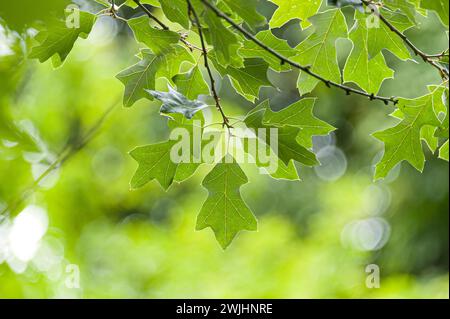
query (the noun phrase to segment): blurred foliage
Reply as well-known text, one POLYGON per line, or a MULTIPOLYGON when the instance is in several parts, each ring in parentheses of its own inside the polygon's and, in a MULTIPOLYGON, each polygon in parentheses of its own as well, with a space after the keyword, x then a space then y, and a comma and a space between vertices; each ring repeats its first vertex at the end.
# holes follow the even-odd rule
MULTIPOLYGON (((276 182, 248 167, 250 184, 243 187, 243 196, 259 219, 258 233, 242 233, 227 251, 223 251, 214 239, 212 231, 195 232, 195 219, 208 193, 199 184, 211 167, 201 167, 200 173, 182 185, 174 185, 167 194, 154 182, 137 191, 129 191, 129 180, 137 166, 127 154, 136 145, 152 143, 167 137, 166 119, 158 115, 158 103, 141 100, 132 110, 116 107, 93 140, 40 183, 42 187, 8 215, 0 216, 0 298, 43 298, 65 297, 88 298, 323 298, 449 298, 448 163, 434 159, 427 162, 424 173, 420 174, 407 164, 393 171, 385 181, 372 182, 373 167, 383 146, 369 135, 390 122, 386 119, 392 108, 320 86, 315 91, 319 97, 316 113, 339 129, 332 136, 315 140, 315 150, 320 154, 325 149, 332 150, 336 156, 324 159, 326 166, 314 169, 299 167, 303 182, 276 182), (4 231, 27 205, 41 206, 47 215, 48 224, 30 259, 25 262, 11 257, 4 231), (381 268, 381 289, 367 289, 365 267, 375 263, 381 268), (79 290, 67 288, 68 265, 78 265, 81 281, 79 290)), ((106 110, 120 101, 123 87, 114 76, 133 61, 138 48, 122 22, 102 16, 87 40, 79 41, 63 66, 55 70, 49 62, 26 61, 14 48, 16 41, 21 41, 20 50, 27 52, 28 40, 21 39, 2 22, 0 30, 0 123, 8 114, 15 124, 11 130, 31 141, 39 150, 13 151, 16 145, 3 139, 0 149, 0 210, 16 199, 62 151, 93 125, 106 110)), ((388 59, 388 64, 397 70, 395 80, 390 80, 383 86, 383 94, 414 97, 425 92, 425 84, 439 82, 438 74, 425 65, 388 59)), ((264 89, 260 99, 270 98, 275 108, 280 109, 299 99, 295 85, 296 71, 282 77, 270 72, 269 77, 282 90, 264 89)), ((413 34, 412 40, 422 47, 445 47, 447 39, 441 37, 439 20, 435 17, 421 21, 421 31, 413 34)), ((220 82, 224 106, 232 116, 252 108, 251 104, 232 92, 229 81, 220 82)), ((276 31, 294 46, 308 34, 296 22, 276 31)), ((349 43, 343 40, 337 48, 340 53, 350 51, 349 43)), ((29 242, 24 232, 23 243, 29 242)))

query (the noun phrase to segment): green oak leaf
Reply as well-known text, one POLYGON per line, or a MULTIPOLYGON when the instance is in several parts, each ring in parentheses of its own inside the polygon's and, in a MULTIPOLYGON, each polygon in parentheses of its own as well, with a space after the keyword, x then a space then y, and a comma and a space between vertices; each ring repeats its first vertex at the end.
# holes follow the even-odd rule
POLYGON ((144 43, 147 47, 151 49, 154 54, 161 54, 168 51, 172 50, 172 44, 176 44, 180 39, 180 35, 177 33, 172 31, 153 28, 150 24, 147 16, 143 16, 128 20, 127 22, 134 34, 137 41, 144 43))
MULTIPOLYGON (((411 54, 402 39, 388 28, 384 23, 378 21, 376 27, 368 28, 368 39, 370 39, 367 44, 369 56, 372 58, 376 57, 381 52, 385 50, 389 51, 402 60, 406 60, 411 58, 411 54)), ((400 31, 403 32, 410 28, 414 25, 406 16, 399 13, 393 13, 382 8, 381 14, 400 31)))
POLYGON ((150 90, 145 90, 155 98, 163 102, 161 107, 160 112, 164 114, 176 113, 184 115, 187 119, 191 119, 197 112, 203 109, 208 107, 208 105, 198 100, 190 100, 185 96, 175 90, 169 85, 169 92, 165 92, 150 90))
POLYGON ((132 189, 137 189, 144 186, 149 182, 155 179, 159 182, 162 187, 166 190, 170 187, 174 180, 177 167, 177 164, 172 161, 170 157, 171 149, 175 145, 176 141, 167 141, 157 144, 139 147, 130 152, 130 154, 139 164, 138 169, 132 179, 130 184, 132 189))
POLYGON ((156 79, 163 77, 171 81, 174 76, 179 74, 181 66, 184 62, 194 64, 195 62, 192 56, 184 47, 177 45, 173 45, 170 51, 158 56, 147 49, 141 51, 140 55, 141 61, 119 73, 116 77, 125 85, 125 89, 123 102, 124 106, 129 107, 133 105, 137 101, 143 98, 152 98, 145 90, 155 90, 156 79))
POLYGON ((350 33, 349 36, 353 43, 353 48, 348 58, 343 71, 344 82, 352 82, 356 84, 365 91, 368 93, 378 94, 382 84, 386 79, 393 78, 394 71, 387 66, 384 57, 381 52, 372 58, 369 53, 369 44, 372 40, 369 35, 370 25, 368 28, 367 17, 359 12, 355 12, 355 24, 350 33))
POLYGON ((438 87, 427 95, 414 99, 399 99, 398 107, 403 115, 403 120, 394 127, 373 134, 373 136, 381 141, 385 143, 385 152, 383 157, 376 167, 375 179, 385 178, 390 171, 399 163, 403 161, 407 161, 419 171, 423 171, 425 162, 425 158, 421 143, 421 131, 424 126, 429 126, 438 127, 441 123, 436 114, 436 109, 440 108, 442 104, 442 96, 446 88, 438 87))
POLYGON ((243 1, 229 0, 223 0, 229 8, 242 18, 250 27, 254 28, 264 24, 266 21, 265 17, 258 13, 257 8, 260 0, 247 0, 243 1))
POLYGON ((425 9, 435 11, 440 18, 441 22, 446 26, 448 27, 449 25, 449 1, 447 0, 421 0, 420 2, 420 6, 425 9))
POLYGON ((96 16, 88 12, 80 11, 80 23, 79 27, 68 27, 66 21, 56 20, 49 24, 47 30, 39 33, 36 37, 36 39, 40 44, 32 48, 29 58, 34 59, 38 59, 41 63, 51 58, 54 67, 60 66, 64 61, 72 49, 76 41, 79 37, 86 38, 90 32, 96 20, 96 16))
MULTIPOLYGON (((308 65, 314 73, 318 74, 326 79, 337 83, 341 83, 341 75, 337 59, 336 42, 338 38, 347 38, 348 31, 345 18, 340 9, 332 9, 316 15, 310 19, 314 28, 314 32, 306 39, 298 45, 296 49, 298 52, 296 56, 291 59, 303 65, 308 65)), ((319 82, 319 80, 310 76, 304 72, 301 72, 298 81, 298 87, 302 95, 303 94, 311 92, 319 82)))
POLYGON ((209 89, 208 85, 205 81, 203 76, 198 66, 196 66, 189 71, 189 72, 181 74, 176 75, 173 80, 177 87, 177 90, 184 95, 189 99, 194 100, 192 99, 197 99, 199 95, 209 95, 209 89))
POLYGON ((269 65, 264 60, 257 58, 250 58, 244 60, 244 67, 238 68, 231 66, 224 68, 219 63, 215 63, 216 68, 222 76, 228 75, 231 81, 231 83, 236 92, 249 101, 254 102, 258 98, 261 87, 265 86, 269 87, 272 86, 267 77, 267 73, 269 65))
MULTIPOLYGON (((256 44, 250 40, 245 40, 243 47, 239 50, 239 54, 245 58, 261 58, 265 60, 273 70, 278 72, 291 70, 291 67, 287 64, 282 64, 279 59, 256 44)), ((270 30, 266 30, 259 32, 255 37, 266 45, 285 57, 289 58, 297 54, 297 53, 294 49, 290 47, 286 40, 280 39, 274 36, 270 30)))
POLYGON ((159 0, 162 9, 167 18, 171 21, 180 24, 184 29, 189 29, 189 23, 188 8, 186 0, 159 0))
POLYGON ((281 27, 288 22, 293 19, 300 19, 302 27, 305 28, 311 25, 307 18, 309 18, 317 13, 322 3, 322 0, 304 0, 300 1, 296 0, 269 0, 272 2, 278 6, 278 7, 269 23, 270 28, 276 28, 281 27))
POLYGON ((238 36, 224 25, 221 19, 216 16, 211 10, 207 10, 205 16, 205 21, 208 26, 209 30, 209 42, 214 46, 215 52, 216 57, 218 62, 224 67, 231 65, 235 67, 243 67, 243 59, 238 53, 238 51, 242 45, 238 36))
POLYGON ((200 130, 196 133, 201 137, 203 132, 202 128, 204 123, 203 114, 197 113, 193 119, 189 120, 179 114, 175 114, 169 119, 168 126, 172 131, 178 128, 183 128, 189 133, 190 141, 190 154, 188 162, 178 162, 171 160, 171 153, 173 149, 179 141, 175 140, 170 140, 156 144, 137 147, 129 154, 138 162, 139 166, 130 183, 131 189, 137 189, 142 187, 153 180, 157 180, 160 185, 167 191, 174 181, 181 182, 193 175, 197 169, 201 164, 201 160, 194 160, 195 154, 193 151, 193 139, 197 137, 193 133, 195 129, 200 130))
POLYGON ((240 167, 232 157, 228 155, 221 162, 217 164, 209 174, 203 180, 202 185, 209 191, 209 195, 202 208, 198 216, 196 226, 196 230, 202 230, 210 226, 214 232, 217 240, 223 249, 226 249, 231 243, 237 234, 242 230, 253 231, 257 231, 257 220, 242 198, 240 192, 240 187, 248 183, 248 179, 240 167))
POLYGON ((274 112, 269 109, 265 112, 263 123, 267 125, 279 127, 289 126, 296 127, 301 129, 297 137, 297 141, 306 148, 312 148, 312 136, 327 135, 336 129, 329 124, 321 120, 314 116, 313 111, 316 100, 315 98, 305 98, 277 112, 274 112))
MULTIPOLYGON (((247 127, 255 130, 262 129, 272 129, 276 128, 278 131, 278 146, 277 155, 287 166, 292 159, 307 166, 313 166, 319 164, 314 154, 309 150, 300 144, 297 139, 300 133, 301 129, 297 127, 287 126, 279 127, 272 125, 265 124, 264 119, 266 112, 271 112, 268 100, 264 101, 252 111, 248 113, 244 121, 247 127)), ((267 140, 262 142, 264 142, 272 147, 271 142, 267 140)))

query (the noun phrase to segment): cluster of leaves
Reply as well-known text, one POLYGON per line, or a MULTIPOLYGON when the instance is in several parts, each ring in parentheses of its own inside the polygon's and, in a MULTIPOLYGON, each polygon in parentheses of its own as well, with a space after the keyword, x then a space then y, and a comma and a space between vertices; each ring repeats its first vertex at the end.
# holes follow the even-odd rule
MULTIPOLYGON (((375 179, 384 178, 400 162, 407 161, 420 171, 424 168, 425 158, 422 141, 434 152, 439 151, 439 157, 448 161, 448 51, 434 55, 428 55, 417 49, 403 33, 417 25, 416 16, 435 12, 443 23, 443 29, 448 29, 448 1, 432 0, 389 0, 382 2, 360 0, 306 1, 284 0, 269 0, 277 7, 272 17, 267 18, 258 11, 259 0, 127 0, 121 4, 98 0, 106 7, 98 13, 81 12, 79 28, 68 28, 64 21, 52 22, 47 29, 36 36, 38 43, 28 56, 43 62, 51 58, 56 67, 64 61, 78 38, 89 34, 98 16, 107 14, 119 19, 120 9, 124 6, 141 9, 143 15, 125 20, 142 49, 136 54, 137 62, 118 74, 117 78, 125 85, 123 105, 130 108, 140 99, 162 100, 161 113, 170 114, 169 129, 183 127, 192 132, 195 120, 205 123, 201 110, 209 106, 198 99, 202 95, 213 95, 227 131, 232 130, 216 92, 209 62, 220 76, 228 77, 235 91, 249 101, 254 102, 258 99, 261 87, 273 85, 267 77, 268 70, 281 73, 296 68, 300 70, 297 86, 303 99, 278 112, 272 112, 268 101, 262 102, 240 120, 249 128, 279 128, 279 169, 270 175, 277 179, 299 180, 295 162, 310 166, 319 164, 312 150, 312 136, 329 134, 335 128, 312 115, 316 98, 307 97, 320 83, 351 93, 362 95, 373 101, 391 102, 397 107, 391 115, 399 120, 396 126, 373 135, 385 144, 384 156, 377 165, 375 179), (429 87, 429 94, 413 99, 377 96, 384 81, 394 77, 394 71, 386 64, 385 55, 387 51, 402 61, 414 59, 415 54, 441 73, 442 82, 429 87), (311 28, 310 35, 295 47, 291 47, 286 41, 275 36, 271 29, 282 27, 292 19, 298 19, 303 29, 311 28), (348 39, 354 44, 342 71, 338 63, 336 45, 337 39, 348 39), (349 27, 341 8, 352 5, 355 9, 353 22, 349 27), (157 92, 156 83, 161 77, 167 81, 167 92, 157 92), (151 11, 152 7, 160 8, 165 18, 156 18, 151 11), (165 22, 177 25, 177 31, 171 30, 165 22)), ((197 228, 211 227, 222 247, 226 248, 240 230, 256 230, 256 219, 241 197, 239 190, 247 181, 247 177, 235 160, 228 155, 204 178, 203 185, 210 193, 198 217, 197 228)), ((138 188, 156 179, 166 191, 175 182, 181 182, 192 176, 202 163, 174 163, 169 159, 174 140, 140 147, 130 153, 140 165, 131 182, 132 188, 138 188)), ((261 140, 269 152, 273 151, 269 140, 261 140)), ((250 154, 256 158, 256 166, 264 167, 255 154, 250 154)), ((251 149, 244 144, 244 151, 251 153, 251 149)))

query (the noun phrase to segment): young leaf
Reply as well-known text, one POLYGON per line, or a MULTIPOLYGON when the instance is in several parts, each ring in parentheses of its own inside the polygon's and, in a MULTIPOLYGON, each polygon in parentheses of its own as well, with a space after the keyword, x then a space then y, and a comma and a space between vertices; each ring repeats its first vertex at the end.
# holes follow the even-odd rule
POLYGON ((373 136, 385 143, 385 152, 383 158, 376 166, 375 179, 385 178, 390 170, 394 168, 398 163, 406 160, 419 171, 423 171, 425 159, 421 143, 421 130, 426 124, 437 128, 441 124, 436 114, 437 103, 442 105, 442 96, 445 89, 441 87, 437 87, 430 93, 424 96, 414 99, 399 99, 398 107, 404 116, 402 121, 394 127, 374 134, 373 136))
POLYGON ((248 179, 240 167, 232 157, 228 155, 218 164, 217 164, 209 174, 203 179, 202 185, 209 191, 209 195, 200 212, 197 219, 196 230, 202 230, 210 226, 214 232, 217 240, 224 250, 227 248, 239 232, 243 230, 252 231, 257 231, 257 221, 255 217, 243 200, 240 193, 240 187, 248 183, 248 179))
POLYGON ((176 44, 180 39, 180 35, 177 33, 172 31, 153 28, 150 24, 147 16, 143 16, 128 20, 128 24, 132 30, 135 36, 136 40, 145 44, 149 48, 157 55, 172 50, 172 44, 176 44))
MULTIPOLYGON (((348 31, 345 18, 340 9, 333 9, 316 15, 310 19, 315 29, 313 33, 308 38, 298 45, 296 49, 299 53, 292 59, 303 65, 309 65, 312 71, 331 81, 341 83, 341 74, 337 60, 336 45, 337 38, 347 38, 348 31)), ((319 80, 310 76, 301 71, 298 82, 298 87, 302 95, 303 94, 311 92, 319 82, 319 80)))
POLYGON ((369 29, 366 16, 358 12, 355 12, 355 24, 349 36, 353 43, 353 48, 349 56, 345 65, 343 74, 344 78, 344 82, 352 82, 356 84, 361 88, 368 93, 372 93, 377 94, 384 80, 389 78, 393 78, 394 71, 387 66, 384 57, 381 52, 376 55, 371 57, 369 54, 369 43, 372 41, 369 35, 369 29))
MULTIPOLYGON (((292 68, 286 64, 281 64, 279 59, 256 44, 250 40, 245 40, 243 47, 239 50, 239 54, 246 58, 261 58, 265 60, 273 70, 280 72, 289 70, 292 68)), ((297 53, 294 49, 290 47, 286 40, 280 39, 274 36, 270 30, 266 30, 259 32, 255 37, 262 42, 268 47, 283 55, 284 57, 289 58, 297 54, 297 53)))
POLYGON ((184 115, 188 119, 192 119, 195 113, 203 109, 209 107, 205 103, 198 100, 190 100, 180 93, 175 90, 169 85, 169 92, 164 92, 149 90, 145 90, 155 98, 163 102, 161 107, 160 112, 166 114, 172 113, 176 113, 184 115))
POLYGON ((135 102, 143 98, 152 98, 144 90, 155 90, 156 79, 164 77, 170 81, 176 75, 180 72, 181 65, 186 62, 194 64, 195 62, 192 56, 185 48, 178 45, 174 45, 171 50, 162 55, 155 55, 149 50, 141 50, 141 60, 136 64, 120 72, 116 77, 125 85, 124 100, 123 99, 124 106, 128 107, 132 106, 135 102))
POLYGON ((281 27, 288 22, 293 19, 300 19, 302 27, 305 28, 311 25, 308 21, 308 18, 316 14, 318 11, 322 3, 322 0, 306 0, 302 1, 294 0, 269 0, 278 6, 278 8, 275 12, 270 22, 270 28, 276 28, 281 27))
POLYGON ((177 87, 177 90, 191 100, 196 99, 201 95, 209 95, 209 88, 203 77, 203 76, 198 66, 196 66, 189 71, 189 72, 177 75, 173 79, 173 80, 177 87))
POLYGON ((79 26, 73 25, 69 25, 64 21, 57 20, 52 22, 46 31, 40 32, 35 38, 41 43, 33 48, 28 58, 37 59, 42 63, 51 58, 53 63, 54 67, 60 66, 64 61, 72 49, 76 40, 80 37, 82 38, 86 38, 90 32, 96 20, 96 16, 88 12, 80 11, 79 14, 79 26))

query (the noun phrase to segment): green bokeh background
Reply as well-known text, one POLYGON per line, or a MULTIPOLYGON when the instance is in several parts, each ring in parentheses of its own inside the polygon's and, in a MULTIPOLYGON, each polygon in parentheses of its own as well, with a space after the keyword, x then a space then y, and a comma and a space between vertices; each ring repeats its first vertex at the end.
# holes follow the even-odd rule
MULTIPOLYGON (((199 184, 211 167, 203 166, 195 176, 181 185, 174 185, 166 194, 154 181, 138 191, 129 191, 129 181, 137 166, 127 153, 136 146, 153 143, 167 138, 166 119, 158 115, 159 103, 142 100, 128 110, 118 105, 104 123, 94 139, 69 160, 20 206, 1 221, 0 226, 11 222, 28 204, 42 207, 48 215, 48 227, 32 260, 25 264, 2 259, 2 235, 0 227, 0 298, 372 298, 449 298, 448 261, 448 163, 437 159, 428 150, 425 171, 421 174, 405 163, 385 181, 372 182, 373 166, 384 146, 369 135, 396 122, 387 116, 393 109, 381 103, 343 94, 320 85, 313 94, 319 97, 315 114, 339 128, 332 138, 316 139, 316 147, 326 144, 334 145, 345 154, 347 166, 344 176, 332 181, 322 178, 335 174, 299 166, 302 182, 277 181, 260 174, 255 167, 243 165, 251 182, 242 188, 243 197, 258 217, 259 231, 241 233, 225 252, 219 247, 211 230, 194 231, 196 216, 208 195, 199 184), (379 265, 381 288, 372 290, 366 287, 366 265, 379 265), (76 265, 80 272, 80 289, 69 289, 65 283, 71 274, 69 265, 76 265), (386 242, 375 249, 367 249, 380 233, 375 225, 386 225, 381 241, 386 242), (361 227, 349 235, 349 230, 355 223, 361 227)), ((42 156, 40 167, 32 155, 14 147, 0 146, 0 208, 16 199, 33 180, 33 171, 48 164, 61 149, 91 127, 106 109, 120 101, 124 86, 114 77, 118 72, 134 63, 139 46, 122 23, 103 16, 88 39, 79 41, 63 66, 54 70, 49 62, 21 61, 20 56, 0 53, 0 126, 9 116, 21 127, 31 127, 42 156)), ((388 64, 396 70, 396 79, 385 82, 381 94, 415 97, 426 93, 426 85, 439 83, 439 75, 424 63, 401 62, 387 52, 388 64)), ((447 39, 437 18, 433 14, 428 18, 420 18, 420 28, 407 33, 418 46, 436 54, 445 48, 447 39)), ((295 87, 296 71, 281 76, 271 73, 270 78, 280 89, 262 89, 261 100, 270 98, 273 109, 283 108, 299 98, 295 87)), ((226 79, 220 82, 224 107, 231 116, 241 116, 254 106, 234 93, 226 79)), ((295 21, 275 32, 295 45, 308 34, 295 21)), ((347 40, 338 43, 342 64, 352 45, 347 40)), ((5 43, 7 21, 0 29, 0 43, 5 43)), ((268 5, 261 9, 269 14, 274 7, 268 5)), ((135 12, 127 10, 120 13, 131 17, 135 12)), ((350 18, 352 9, 344 8, 350 18)))

